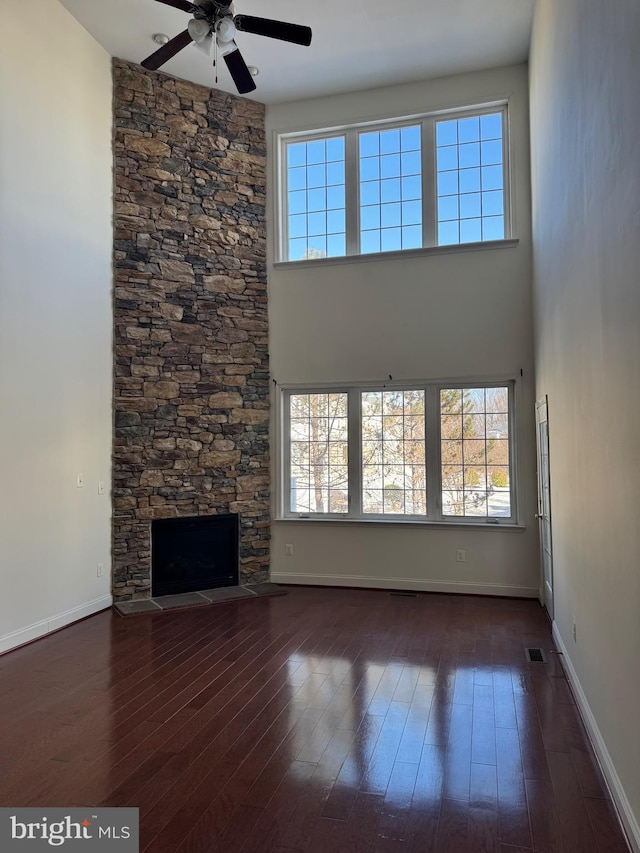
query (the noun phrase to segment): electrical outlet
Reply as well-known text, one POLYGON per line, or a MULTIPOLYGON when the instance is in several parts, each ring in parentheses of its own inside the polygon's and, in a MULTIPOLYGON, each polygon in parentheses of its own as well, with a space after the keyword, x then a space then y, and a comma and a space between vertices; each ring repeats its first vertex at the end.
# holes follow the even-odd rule
POLYGON ((293 556, 294 551, 293 550, 293 544, 285 544, 285 555, 288 556, 293 556))
POLYGON ((79 473, 78 472, 77 479, 77 488, 83 488, 84 486, 84 478, 83 474, 79 473))
POLYGON ((577 642, 577 634, 576 623, 574 620, 572 627, 573 636, 574 642, 577 642))
POLYGON ((97 577, 103 577, 104 565, 102 562, 98 562, 96 568, 97 577))
POLYGON ((458 549, 456 552, 456 561, 459 562, 466 562, 466 549, 458 549))

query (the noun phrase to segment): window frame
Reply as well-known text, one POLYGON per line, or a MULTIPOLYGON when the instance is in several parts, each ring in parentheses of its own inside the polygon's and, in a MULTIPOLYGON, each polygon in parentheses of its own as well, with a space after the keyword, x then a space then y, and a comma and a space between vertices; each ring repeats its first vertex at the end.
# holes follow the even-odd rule
POLYGON ((426 525, 486 527, 490 528, 522 526, 519 511, 518 441, 516 432, 519 378, 510 376, 501 378, 460 380, 435 380, 407 382, 311 384, 290 384, 279 386, 278 425, 280 467, 277 482, 277 520, 330 521, 365 523, 416 523, 426 525), (442 509, 442 483, 440 390, 450 389, 495 388, 506 387, 508 391, 510 506, 511 514, 507 517, 471 516, 456 516, 444 515, 442 509), (425 394, 425 420, 426 514, 363 513, 362 508, 363 485, 362 466, 362 416, 361 401, 363 392, 423 390, 425 394), (334 394, 347 393, 348 428, 348 511, 344 513, 294 513, 290 507, 291 481, 290 418, 290 399, 292 395, 317 394, 334 394))
POLYGON ((508 98, 496 101, 420 114, 315 130, 283 132, 276 135, 278 154, 277 158, 276 229, 276 246, 275 263, 282 264, 333 263, 358 258, 374 260, 381 255, 387 257, 437 250, 444 251, 465 251, 470 247, 483 248, 507 244, 515 240, 511 173, 510 114, 508 98), (438 244, 436 136, 436 123, 498 113, 502 114, 502 131, 504 222, 504 237, 498 240, 447 244, 438 244), (359 134, 416 126, 420 127, 421 138, 422 232, 422 247, 361 253, 360 248, 360 173, 359 134), (287 153, 289 144, 318 141, 338 137, 345 137, 345 254, 320 258, 289 260, 288 255, 288 174, 287 153))

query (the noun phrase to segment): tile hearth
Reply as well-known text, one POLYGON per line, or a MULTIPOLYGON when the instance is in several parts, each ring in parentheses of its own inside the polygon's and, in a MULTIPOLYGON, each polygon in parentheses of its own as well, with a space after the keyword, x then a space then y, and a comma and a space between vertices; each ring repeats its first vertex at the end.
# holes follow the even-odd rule
POLYGON ((120 615, 125 616, 137 615, 188 607, 209 605, 234 600, 279 595, 286 595, 286 590, 275 584, 267 582, 252 585, 227 587, 139 600, 114 603, 114 608, 120 615))

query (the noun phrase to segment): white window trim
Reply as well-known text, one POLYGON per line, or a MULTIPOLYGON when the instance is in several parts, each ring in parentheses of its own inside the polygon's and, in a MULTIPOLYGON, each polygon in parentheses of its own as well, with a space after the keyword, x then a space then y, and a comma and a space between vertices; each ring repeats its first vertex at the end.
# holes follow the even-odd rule
POLYGON ((448 380, 425 380, 410 382, 371 382, 316 384, 308 383, 276 384, 277 403, 276 408, 277 462, 278 473, 275 491, 276 505, 275 521, 330 522, 363 524, 414 524, 431 526, 497 529, 524 527, 520 513, 522 503, 518 459, 517 415, 520 392, 520 377, 511 375, 488 378, 475 378, 448 380), (446 516, 442 514, 441 499, 441 458, 439 393, 441 389, 495 387, 508 386, 509 400, 509 458, 511 517, 498 517, 446 516), (362 459, 360 397, 362 391, 417 390, 425 389, 426 422, 425 435, 427 470, 427 515, 406 515, 361 513, 362 486, 361 463, 362 459), (349 511, 345 513, 296 513, 291 511, 289 502, 290 486, 289 399, 292 394, 330 393, 349 392, 349 415, 348 430, 349 452, 349 511))
POLYGON ((355 258, 371 261, 381 257, 388 258, 435 252, 456 252, 517 245, 515 226, 511 174, 510 113, 508 99, 501 99, 496 101, 415 115, 322 129, 283 132, 276 135, 277 155, 276 159, 275 230, 275 267, 280 268, 297 265, 349 262, 355 258), (502 121, 504 216, 504 238, 500 240, 441 245, 437 244, 437 203, 435 125, 437 121, 461 119, 470 116, 480 116, 497 112, 502 112, 502 121), (418 125, 421 129, 422 176, 422 211, 423 245, 419 248, 360 254, 360 227, 358 135, 363 132, 372 132, 418 125), (296 142, 308 142, 337 137, 345 137, 345 181, 346 255, 300 260, 288 260, 288 228, 287 145, 296 142))

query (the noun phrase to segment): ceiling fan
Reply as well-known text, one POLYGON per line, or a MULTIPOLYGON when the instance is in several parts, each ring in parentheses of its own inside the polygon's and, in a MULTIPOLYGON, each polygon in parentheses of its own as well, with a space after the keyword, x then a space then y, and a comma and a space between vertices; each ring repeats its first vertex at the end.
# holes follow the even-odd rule
POLYGON ((305 46, 310 46, 312 34, 310 27, 247 15, 234 15, 231 0, 162 0, 157 1, 192 15, 186 30, 174 37, 140 63, 145 69, 156 70, 192 42, 202 44, 215 35, 217 47, 224 60, 239 93, 245 94, 256 89, 254 80, 234 40, 236 32, 247 32, 305 46))

